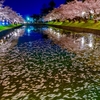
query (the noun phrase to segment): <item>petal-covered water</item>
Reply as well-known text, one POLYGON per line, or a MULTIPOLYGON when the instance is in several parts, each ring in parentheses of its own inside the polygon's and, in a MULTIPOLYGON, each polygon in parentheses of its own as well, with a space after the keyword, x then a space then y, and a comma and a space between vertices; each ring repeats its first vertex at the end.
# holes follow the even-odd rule
POLYGON ((6 35, 8 36, 2 37, 0 47, 0 100, 100 100, 100 60, 99 62, 100 54, 100 49, 99 51, 100 45, 99 46, 100 41, 99 38, 100 36, 98 35, 87 33, 80 33, 70 32, 63 30, 56 29, 54 28, 36 27, 29 26, 29 27, 17 29, 10 33, 6 35))

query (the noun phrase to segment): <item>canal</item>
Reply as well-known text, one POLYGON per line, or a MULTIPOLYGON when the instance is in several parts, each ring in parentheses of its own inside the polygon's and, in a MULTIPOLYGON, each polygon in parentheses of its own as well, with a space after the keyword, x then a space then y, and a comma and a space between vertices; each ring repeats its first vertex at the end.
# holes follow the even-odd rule
POLYGON ((78 33, 52 27, 42 26, 24 26, 20 28, 7 33, 6 35, 0 37, 0 100, 100 100, 100 35, 96 34, 88 33, 78 33))

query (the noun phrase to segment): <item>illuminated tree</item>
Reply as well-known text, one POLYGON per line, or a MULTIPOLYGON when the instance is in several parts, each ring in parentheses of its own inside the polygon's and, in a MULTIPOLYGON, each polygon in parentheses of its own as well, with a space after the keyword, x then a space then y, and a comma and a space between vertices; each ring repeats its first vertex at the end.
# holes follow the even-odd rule
POLYGON ((59 7, 55 9, 45 17, 43 18, 47 21, 48 19, 48 21, 56 19, 58 19, 62 21, 68 19, 72 19, 70 20, 76 19, 80 20, 81 19, 94 19, 95 21, 100 19, 100 0, 85 0, 84 2, 76 0, 75 0, 71 2, 67 2, 69 3, 63 5, 63 4, 59 7))
POLYGON ((16 23, 14 22, 19 23, 23 23, 24 21, 24 20, 21 15, 19 15, 9 7, 7 6, 3 7, 3 4, 4 0, 0 0, 0 21, 7 21, 11 23, 16 23))

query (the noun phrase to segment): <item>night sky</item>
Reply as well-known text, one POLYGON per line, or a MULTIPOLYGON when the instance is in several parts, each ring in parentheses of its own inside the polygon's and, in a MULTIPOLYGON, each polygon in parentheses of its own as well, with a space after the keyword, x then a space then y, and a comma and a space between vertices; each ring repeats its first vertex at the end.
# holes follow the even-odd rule
MULTIPOLYGON (((12 9, 18 13, 20 13, 23 17, 26 16, 34 14, 39 14, 40 12, 41 7, 42 9, 43 4, 47 4, 47 6, 50 1, 51 0, 49 0, 5 0, 4 6, 5 5, 6 6, 10 6, 12 9)), ((56 4, 56 7, 60 6, 59 5, 64 3, 66 1, 64 0, 54 0, 56 4)))

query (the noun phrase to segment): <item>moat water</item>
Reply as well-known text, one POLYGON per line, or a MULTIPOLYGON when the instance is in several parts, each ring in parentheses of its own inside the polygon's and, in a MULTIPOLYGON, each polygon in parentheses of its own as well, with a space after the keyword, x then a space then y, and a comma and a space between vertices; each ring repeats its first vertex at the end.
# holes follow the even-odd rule
POLYGON ((71 32, 66 30, 58 29, 53 27, 39 26, 23 26, 22 28, 16 29, 11 32, 9 32, 4 36, 1 37, 0 42, 0 100, 100 100, 100 35, 96 34, 88 33, 83 33, 71 32))

